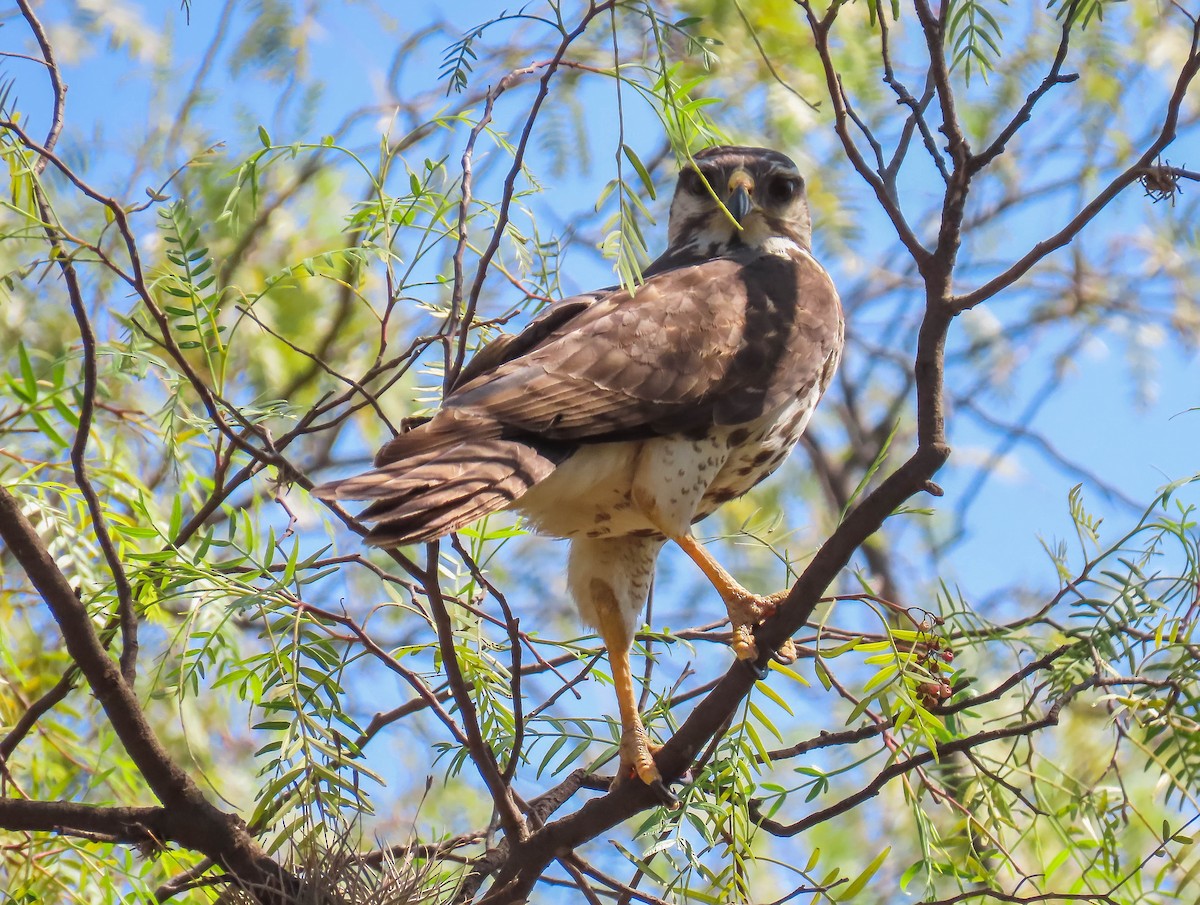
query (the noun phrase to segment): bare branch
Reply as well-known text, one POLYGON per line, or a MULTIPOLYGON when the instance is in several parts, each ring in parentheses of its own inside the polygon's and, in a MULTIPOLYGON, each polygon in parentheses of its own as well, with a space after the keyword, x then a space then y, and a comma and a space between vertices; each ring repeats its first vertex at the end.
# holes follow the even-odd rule
POLYGON ((1049 71, 1041 83, 1029 94, 1019 110, 988 147, 978 154, 972 156, 968 165, 972 172, 977 172, 988 165, 1003 153, 1008 143, 1031 118, 1033 109, 1041 98, 1057 85, 1070 83, 1079 79, 1078 74, 1061 75, 1061 70, 1068 52, 1071 30, 1073 24, 1072 17, 1066 16, 1063 23, 1059 45, 1049 71))
MULTIPOLYGON (((42 145, 49 151, 53 151, 63 128, 67 87, 62 80, 53 49, 45 29, 28 0, 17 0, 17 5, 35 37, 50 80, 53 96, 51 124, 42 145)), ((34 164, 35 174, 42 174, 47 164, 47 159, 43 154, 34 164)))
POLYGON ((968 310, 989 299, 1018 280, 1050 253, 1067 245, 1126 188, 1143 177, 1152 167, 1155 160, 1175 139, 1182 104, 1192 83, 1200 69, 1200 21, 1193 24, 1189 54, 1180 71, 1163 117, 1163 124, 1156 138, 1134 163, 1119 174, 1063 227, 1052 236, 1039 242, 1006 270, 975 290, 955 297, 951 302, 956 312, 968 310))
POLYGON ((438 562, 438 544, 432 543, 427 545, 426 587, 429 597, 430 610, 436 627, 445 670, 455 702, 461 717, 472 759, 489 790, 507 834, 514 841, 526 838, 529 831, 514 798, 511 788, 500 770, 494 753, 481 732, 476 708, 458 662, 452 623, 437 580, 438 562))
POLYGON ((929 252, 921 243, 913 232, 882 176, 871 169, 850 134, 847 124, 850 118, 829 43, 829 31, 837 14, 838 4, 831 4, 824 18, 818 18, 808 0, 795 0, 805 12, 814 36, 815 46, 821 60, 835 115, 835 128, 844 149, 855 169, 873 190, 877 199, 892 223, 901 241, 920 267, 929 257, 929 252))

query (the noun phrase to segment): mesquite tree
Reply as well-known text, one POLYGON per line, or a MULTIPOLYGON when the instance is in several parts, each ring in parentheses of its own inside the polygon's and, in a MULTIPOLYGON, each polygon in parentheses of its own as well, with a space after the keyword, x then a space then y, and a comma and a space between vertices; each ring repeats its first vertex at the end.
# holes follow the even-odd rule
POLYGON ((814 2, 537 2, 502 13, 447 4, 403 12, 281 0, 177 10, 20 0, 5 20, 0 150, 10 180, 0 214, 0 619, 0 884, 11 901, 600 902, 1170 902, 1197 897, 1200 866, 1190 839, 1197 821, 1200 573, 1193 458, 1146 493, 1104 447, 1187 452, 1197 416, 1184 412, 1136 438, 1157 383, 1200 406, 1186 363, 1199 333, 1197 244, 1185 148, 1196 144, 1200 9, 1189 3, 1058 0, 1033 9, 991 0, 814 2), (638 279, 638 267, 661 248, 666 187, 690 152, 726 140, 782 148, 809 174, 818 255, 838 280, 849 322, 845 364, 797 454, 773 479, 698 526, 747 585, 791 593, 758 635, 769 646, 793 637, 801 658, 760 680, 729 654, 719 601, 684 561, 667 557, 635 647, 643 715, 680 802, 671 810, 637 781, 610 786, 619 736, 603 648, 570 615, 559 548, 500 516, 423 548, 368 552, 353 513, 311 498, 313 485, 362 467, 380 442, 429 411, 474 349, 570 291, 638 279), (145 105, 101 102, 93 85, 147 86, 145 105), (1063 492, 1024 491, 1013 464, 1063 492), (1097 342, 1122 353, 1093 363, 1097 342), (1081 423, 1103 439, 1077 443, 1081 423))

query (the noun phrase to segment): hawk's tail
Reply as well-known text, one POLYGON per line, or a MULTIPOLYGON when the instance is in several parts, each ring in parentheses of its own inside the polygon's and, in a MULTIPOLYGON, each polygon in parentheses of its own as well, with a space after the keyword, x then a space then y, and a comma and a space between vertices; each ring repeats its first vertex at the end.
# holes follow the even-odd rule
POLYGON ((387 547, 432 541, 465 526, 518 500, 528 489, 554 471, 556 463, 528 445, 512 440, 493 438, 455 441, 390 463, 367 473, 318 486, 312 493, 319 498, 329 500, 372 500, 358 518, 375 524, 364 540, 371 545, 387 547))

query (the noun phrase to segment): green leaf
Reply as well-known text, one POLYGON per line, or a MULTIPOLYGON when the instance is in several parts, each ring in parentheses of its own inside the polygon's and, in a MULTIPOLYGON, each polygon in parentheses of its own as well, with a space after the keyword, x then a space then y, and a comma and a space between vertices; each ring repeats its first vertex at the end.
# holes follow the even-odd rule
POLYGON ((752 701, 747 701, 748 708, 762 726, 772 733, 781 744, 784 742, 783 737, 775 725, 757 705, 752 701))
MULTIPOLYGON (((805 687, 810 687, 811 683, 798 672, 789 667, 772 660, 768 663, 768 667, 771 671, 780 673, 795 682, 805 687)), ((767 692, 768 696, 772 696, 772 692, 767 692)), ((789 708, 787 713, 791 714, 792 712, 789 708)))
POLYGON ((584 738, 580 740, 561 760, 555 768, 555 772, 561 772, 570 764, 577 760, 584 753, 591 743, 591 739, 584 738))
MULTIPOLYGON (((918 860, 911 865, 904 871, 899 880, 899 885, 902 892, 907 892, 908 885, 912 882, 913 878, 926 866, 925 860, 918 860)), ((1063 849, 1064 853, 1069 853, 1069 849, 1063 849)))
POLYGON ((827 668, 821 658, 814 659, 814 671, 823 688, 827 691, 832 687, 831 681, 827 668))
POLYGON ((132 539, 147 540, 158 538, 158 531, 152 528, 143 526, 121 524, 114 521, 112 527, 118 534, 132 539))
POLYGON ((867 868, 842 889, 837 892, 836 901, 845 901, 857 895, 865 886, 877 871, 886 859, 891 849, 890 845, 874 858, 867 868))
POLYGON ((899 671, 898 666, 893 662, 876 672, 868 681, 863 688, 864 693, 869 692, 886 684, 892 680, 899 671))
POLYGON ((172 507, 167 537, 173 538, 178 537, 182 527, 183 519, 183 503, 181 494, 174 494, 172 501, 172 507))
POLYGON ((838 519, 839 523, 843 521, 867 486, 886 460, 888 452, 899 430, 900 420, 898 419, 893 425, 874 459, 853 491, 842 508, 838 519))
POLYGON ((258 137, 264 148, 269 149, 272 145, 272 143, 268 132, 261 124, 257 128, 258 137))
MULTIPOLYGON (((821 651, 821 657, 824 659, 833 659, 853 649, 859 648, 864 643, 860 637, 855 637, 837 646, 830 649, 821 651)), ((884 646, 888 646, 888 642, 884 641, 884 646)))
POLYGON ((845 721, 845 725, 849 726, 856 722, 862 715, 870 705, 870 703, 874 700, 874 696, 868 695, 857 703, 845 721))
POLYGON ((550 746, 538 767, 536 773, 537 778, 540 778, 543 772, 560 749, 565 746, 569 737, 565 734, 561 734, 550 746))
POLYGON ((54 405, 54 410, 59 413, 59 417, 73 427, 79 427, 79 414, 78 410, 71 408, 67 403, 63 401, 61 396, 54 396, 51 401, 54 405))
POLYGON ((890 640, 885 639, 874 641, 856 641, 854 645, 854 649, 859 652, 890 651, 893 645, 890 640))
POLYGON ((289 554, 285 568, 280 580, 280 585, 287 585, 291 584, 295 576, 296 566, 299 559, 300 545, 300 539, 297 537, 289 554))
POLYGON ((760 692, 776 704, 790 716, 794 716, 793 711, 785 699, 765 682, 760 681, 755 684, 756 690, 760 692))
POLYGON ((823 887, 829 887, 838 879, 841 873, 841 869, 839 867, 835 867, 820 881, 819 885, 823 887))
POLYGON ((24 392, 19 394, 25 402, 32 403, 36 401, 38 393, 37 381, 25 345, 19 340, 17 348, 21 375, 24 388, 24 392))
POLYGON ((651 878, 662 885, 666 885, 668 881, 661 873, 652 867, 650 861, 639 857, 635 855, 618 842, 614 841, 611 843, 619 852, 635 866, 645 873, 651 878))
POLYGON ((760 758, 763 763, 767 764, 771 763, 769 752, 752 722, 747 721, 742 724, 746 734, 754 749, 756 755, 760 758))
POLYGON ((29 414, 40 432, 59 448, 66 448, 69 444, 40 412, 34 411, 29 414))
POLYGON ((645 189, 651 200, 657 199, 656 188, 650 175, 647 169, 634 150, 626 144, 622 144, 621 147, 624 154, 636 171, 645 189))

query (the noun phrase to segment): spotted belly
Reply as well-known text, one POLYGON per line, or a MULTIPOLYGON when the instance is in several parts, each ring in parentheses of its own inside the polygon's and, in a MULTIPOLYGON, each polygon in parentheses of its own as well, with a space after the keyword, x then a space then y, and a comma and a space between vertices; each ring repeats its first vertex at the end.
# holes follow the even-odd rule
POLYGON ((805 429, 820 394, 816 386, 759 421, 743 425, 716 427, 704 437, 667 436, 651 440, 585 445, 515 503, 537 533, 566 538, 587 537, 662 536, 661 525, 678 534, 686 532, 691 523, 710 514, 723 503, 744 494, 770 474, 783 462, 805 429), (657 524, 646 515, 648 504, 658 512, 657 524))
POLYGON ((776 470, 788 456, 807 427, 820 396, 820 389, 814 386, 811 390, 796 397, 776 413, 767 423, 751 427, 736 428, 728 435, 729 455, 724 466, 710 485, 702 499, 696 513, 697 520, 710 514, 722 504, 743 495, 776 470))

